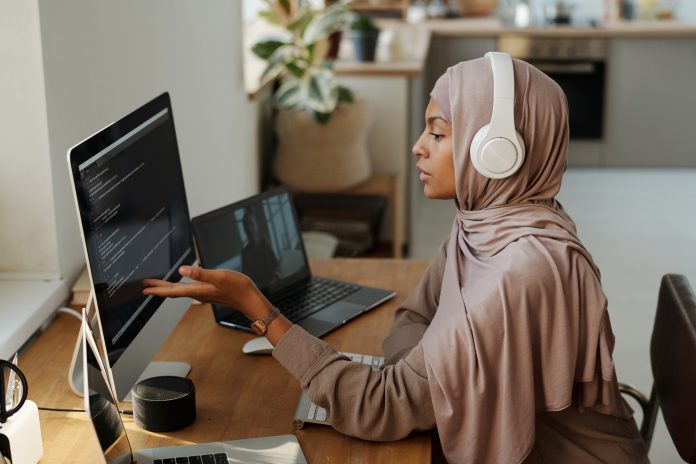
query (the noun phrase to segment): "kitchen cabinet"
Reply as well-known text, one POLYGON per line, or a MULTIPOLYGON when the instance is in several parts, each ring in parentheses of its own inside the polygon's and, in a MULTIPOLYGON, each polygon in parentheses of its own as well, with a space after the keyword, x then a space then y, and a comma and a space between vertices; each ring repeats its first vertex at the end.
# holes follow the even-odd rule
POLYGON ((696 167, 696 38, 676 39, 612 39, 610 43, 607 65, 605 133, 602 150, 602 164, 609 166, 681 166, 696 167))
POLYGON ((438 77, 445 72, 447 68, 463 61, 482 57, 486 52, 495 50, 497 41, 495 37, 446 37, 434 36, 431 40, 430 47, 427 59, 427 63, 424 70, 426 91, 425 94, 428 95, 438 77))
MULTIPOLYGON (((623 166, 696 167, 696 37, 656 38, 608 38, 608 53, 606 64, 604 137, 600 140, 572 140, 569 147, 568 159, 571 166, 623 166)), ((471 37, 433 36, 424 73, 424 97, 427 104, 427 95, 437 79, 447 68, 461 61, 480 57, 497 47, 497 37, 471 37)))

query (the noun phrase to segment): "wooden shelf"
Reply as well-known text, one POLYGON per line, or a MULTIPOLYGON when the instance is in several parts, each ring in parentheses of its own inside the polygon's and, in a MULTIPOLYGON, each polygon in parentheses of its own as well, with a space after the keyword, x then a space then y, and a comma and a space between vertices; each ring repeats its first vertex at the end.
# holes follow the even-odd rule
POLYGON ((377 11, 381 12, 390 11, 400 11, 403 17, 405 17, 409 6, 410 0, 402 0, 398 1, 379 1, 375 2, 363 1, 350 3, 348 7, 353 10, 366 11, 377 11))
POLYGON ((349 9, 360 10, 399 10, 404 8, 404 2, 385 2, 375 3, 361 2, 357 2, 349 5, 349 9))
POLYGON ((403 200, 398 193, 398 189, 396 176, 391 174, 375 173, 366 182, 340 193, 359 195, 381 195, 388 198, 391 209, 392 243, 392 257, 397 258, 402 258, 402 249, 404 242, 401 226, 403 219, 403 200))
MULTIPOLYGON (((389 203, 387 211, 390 211, 391 233, 392 234, 390 246, 391 250, 390 256, 394 258, 403 258, 404 235, 403 233, 404 211, 404 199, 399 193, 396 175, 383 173, 374 173, 370 178, 363 183, 351 188, 334 193, 353 195, 380 195, 388 198, 389 203)), ((385 256, 384 249, 384 244, 379 244, 379 251, 373 256, 385 256)), ((302 191, 295 189, 294 193, 303 193, 302 191)), ((316 194, 322 192, 304 192, 316 194)))

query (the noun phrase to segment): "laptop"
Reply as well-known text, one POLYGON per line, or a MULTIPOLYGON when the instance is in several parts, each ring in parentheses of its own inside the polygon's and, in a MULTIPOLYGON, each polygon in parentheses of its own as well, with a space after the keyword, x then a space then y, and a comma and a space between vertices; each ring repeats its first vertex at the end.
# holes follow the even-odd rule
MULTIPOLYGON (((395 292, 311 275, 307 258, 290 189, 285 185, 193 218, 193 230, 200 261, 203 267, 213 269, 228 269, 241 272, 249 276, 268 299, 292 322, 299 325, 314 336, 321 336, 395 296, 395 292)), ((222 325, 250 331, 251 322, 235 309, 218 305, 212 305, 216 320, 222 325)))
POLYGON ((91 421, 106 464, 219 464, 242 463, 277 464, 306 464, 306 459, 295 436, 287 435, 200 444, 133 450, 113 393, 113 389, 106 376, 104 366, 95 342, 93 334, 84 316, 82 329, 84 384, 85 409, 91 421))
MULTIPOLYGON (((325 425, 331 425, 331 420, 329 411, 322 407, 312 402, 306 392, 302 389, 298 402, 292 423, 294 429, 303 429, 306 423, 325 425)), ((351 361, 365 364, 371 366, 372 370, 379 371, 385 362, 385 357, 346 352, 342 352, 343 355, 348 357, 351 361)))

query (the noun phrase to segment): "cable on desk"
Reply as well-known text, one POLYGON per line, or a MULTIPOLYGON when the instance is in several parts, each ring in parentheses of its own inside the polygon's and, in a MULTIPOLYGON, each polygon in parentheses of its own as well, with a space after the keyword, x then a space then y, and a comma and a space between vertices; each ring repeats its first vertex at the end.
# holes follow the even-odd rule
MULTIPOLYGON (((43 411, 60 412, 87 412, 83 409, 60 408, 55 408, 41 407, 39 405, 38 409, 43 411)), ((122 409, 124 410, 119 410, 120 413, 126 415, 133 415, 133 410, 129 409, 122 409)))
POLYGON ((77 318, 81 321, 82 319, 82 315, 77 311, 71 308, 65 307, 61 307, 59 308, 58 308, 57 312, 61 312, 72 315, 73 316, 77 318))

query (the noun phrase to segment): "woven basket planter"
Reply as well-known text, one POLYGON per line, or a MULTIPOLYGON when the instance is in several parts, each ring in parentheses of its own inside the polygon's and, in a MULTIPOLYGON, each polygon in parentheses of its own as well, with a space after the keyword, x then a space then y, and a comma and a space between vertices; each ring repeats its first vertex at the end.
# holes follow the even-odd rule
POLYGON ((371 167, 367 145, 367 138, 370 122, 367 104, 360 99, 352 103, 339 105, 326 124, 318 123, 306 110, 282 110, 278 112, 276 123, 276 131, 278 138, 278 149, 274 167, 276 176, 282 181, 294 189, 309 192, 313 191, 332 192, 344 190, 367 180, 371 174, 371 167))

